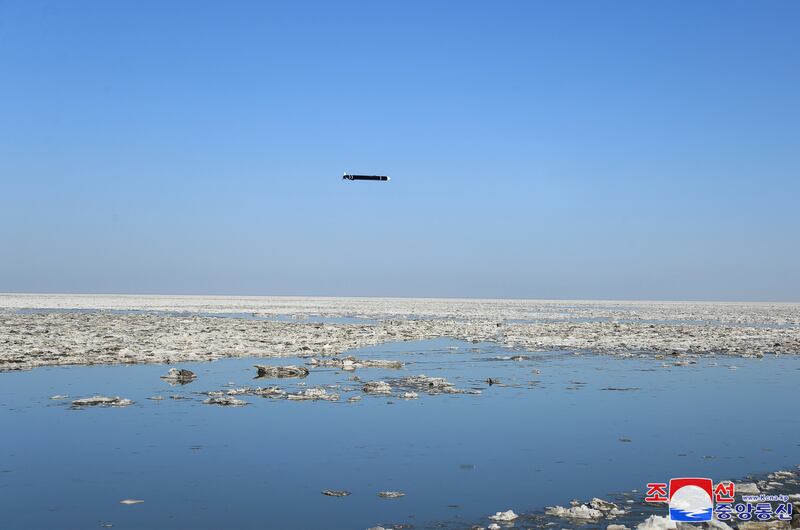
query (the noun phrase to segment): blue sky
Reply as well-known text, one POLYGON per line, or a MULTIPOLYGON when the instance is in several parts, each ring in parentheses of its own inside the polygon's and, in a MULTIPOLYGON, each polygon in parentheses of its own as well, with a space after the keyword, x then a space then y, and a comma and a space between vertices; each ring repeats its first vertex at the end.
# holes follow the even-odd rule
POLYGON ((800 300, 800 36, 800 2, 780 2, 267 2, 25 1, 0 2, 0 291, 655 299, 800 300), (342 182, 344 170, 392 175, 387 184, 342 182))

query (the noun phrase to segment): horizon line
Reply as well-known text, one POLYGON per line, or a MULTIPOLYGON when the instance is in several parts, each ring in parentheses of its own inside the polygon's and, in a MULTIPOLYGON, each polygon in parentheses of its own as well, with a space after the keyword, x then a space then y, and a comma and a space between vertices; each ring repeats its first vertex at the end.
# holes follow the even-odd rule
POLYGON ((361 295, 303 295, 247 294, 172 293, 74 292, 70 291, 52 292, 12 292, 0 292, 0 297, 11 296, 84 296, 111 297, 115 296, 124 297, 172 297, 209 298, 261 298, 310 299, 384 299, 417 300, 507 301, 530 302, 567 302, 656 303, 741 304, 778 304, 795 305, 800 304, 800 300, 791 301, 787 300, 746 300, 724 299, 711 300, 705 299, 645 299, 601 298, 535 298, 452 296, 405 296, 361 295))

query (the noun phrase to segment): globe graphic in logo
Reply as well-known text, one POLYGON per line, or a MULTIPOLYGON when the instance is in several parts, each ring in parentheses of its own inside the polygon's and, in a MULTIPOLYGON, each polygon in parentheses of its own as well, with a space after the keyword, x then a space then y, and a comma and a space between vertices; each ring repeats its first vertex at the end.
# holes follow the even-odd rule
POLYGON ((673 479, 670 483, 670 499, 669 503, 670 519, 674 521, 684 521, 688 522, 707 521, 712 519, 713 511, 713 503, 711 490, 712 484, 710 479, 690 479, 673 479))

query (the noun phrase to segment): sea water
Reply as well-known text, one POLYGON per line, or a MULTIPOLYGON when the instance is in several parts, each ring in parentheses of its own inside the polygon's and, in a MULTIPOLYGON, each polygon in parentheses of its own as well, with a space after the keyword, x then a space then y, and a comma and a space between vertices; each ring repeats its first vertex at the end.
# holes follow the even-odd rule
POLYGON ((304 379, 253 380, 255 363, 304 364, 308 358, 238 359, 174 365, 192 370, 199 376, 189 385, 172 387, 160 378, 170 365, 45 367, 23 372, 0 372, 0 505, 4 529, 86 529, 112 523, 114 529, 183 528, 194 530, 292 528, 359 529, 381 524, 466 527, 499 510, 540 511, 546 506, 636 489, 643 498, 646 482, 667 482, 671 477, 700 476, 721 480, 793 466, 800 462, 800 425, 795 410, 800 358, 784 356, 759 359, 708 356, 680 367, 670 358, 600 356, 570 352, 513 352, 492 344, 475 344, 445 339, 388 344, 347 352, 364 359, 395 359, 407 363, 401 370, 365 368, 353 372, 315 367, 304 379), (290 392, 320 385, 340 394, 339 402, 299 401, 243 396, 246 407, 225 407, 203 404, 204 392, 232 387, 277 385, 290 392), (416 374, 443 377, 470 394, 420 394, 419 399, 365 395, 360 381, 387 380, 416 374), (124 408, 70 408, 70 400, 96 394, 125 397, 136 403, 124 408), (348 490, 351 496, 337 498, 321 495, 325 489, 348 490), (378 491, 403 491, 403 498, 383 499, 378 491), (142 504, 120 505, 122 499, 143 499, 142 504), (51 400, 52 395, 69 395, 69 399, 51 400))

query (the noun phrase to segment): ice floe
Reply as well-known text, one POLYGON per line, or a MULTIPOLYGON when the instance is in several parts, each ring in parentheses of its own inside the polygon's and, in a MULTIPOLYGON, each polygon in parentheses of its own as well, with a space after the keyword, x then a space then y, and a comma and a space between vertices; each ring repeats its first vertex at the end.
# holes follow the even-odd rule
POLYGON ((129 399, 122 398, 118 396, 111 397, 107 396, 96 395, 91 397, 76 399, 72 401, 72 407, 79 408, 91 406, 100 406, 121 407, 128 406, 134 402, 129 399))

